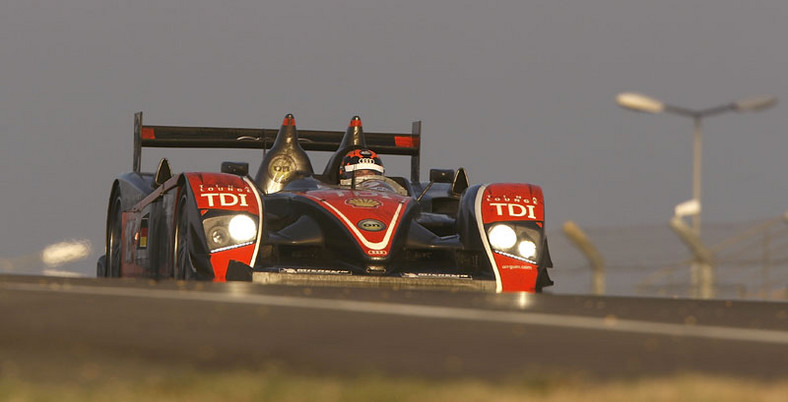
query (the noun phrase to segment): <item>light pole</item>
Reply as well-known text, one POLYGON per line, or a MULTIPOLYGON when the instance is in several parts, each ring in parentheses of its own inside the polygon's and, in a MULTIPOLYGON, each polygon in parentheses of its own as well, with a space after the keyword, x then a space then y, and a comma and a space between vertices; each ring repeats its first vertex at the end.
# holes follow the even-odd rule
MULTIPOLYGON (((711 116, 728 112, 758 111, 767 109, 777 104, 777 98, 773 96, 756 96, 705 109, 696 110, 670 105, 644 95, 636 93, 620 93, 617 97, 617 103, 624 108, 636 111, 655 114, 665 112, 687 117, 693 119, 694 128, 693 185, 693 200, 698 207, 697 212, 692 215, 692 230, 699 240, 701 229, 700 215, 701 211, 701 168, 702 146, 702 119, 711 116)), ((710 271, 702 274, 704 285, 703 297, 712 297, 713 290, 712 283, 713 279, 710 271)), ((699 264, 697 256, 692 268, 692 279, 695 286, 693 291, 697 292, 699 264)))

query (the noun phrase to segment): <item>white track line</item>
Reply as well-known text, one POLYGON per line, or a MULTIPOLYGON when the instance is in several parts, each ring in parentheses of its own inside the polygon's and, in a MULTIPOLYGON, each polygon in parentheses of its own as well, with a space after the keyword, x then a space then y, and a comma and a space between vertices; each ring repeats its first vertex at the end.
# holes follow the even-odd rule
POLYGON ((599 318, 570 315, 563 315, 536 313, 521 311, 504 311, 374 302, 324 299, 299 297, 233 293, 219 293, 185 290, 162 290, 87 286, 64 284, 43 284, 9 283, 0 283, 0 289, 23 291, 54 292, 88 295, 117 296, 175 300, 186 300, 303 308, 426 318, 478 321, 512 324, 523 324, 591 330, 622 332, 747 342, 782 344, 788 344, 788 331, 737 328, 714 326, 674 324, 612 318, 599 318))

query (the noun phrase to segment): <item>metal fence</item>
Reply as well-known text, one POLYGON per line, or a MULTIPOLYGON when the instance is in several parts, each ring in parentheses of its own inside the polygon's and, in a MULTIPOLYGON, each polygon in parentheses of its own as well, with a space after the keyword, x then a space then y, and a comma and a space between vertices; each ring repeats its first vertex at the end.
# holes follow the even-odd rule
MULTIPOLYGON (((698 297, 690 272, 693 255, 666 222, 662 225, 643 225, 620 227, 583 227, 582 232, 598 253, 597 259, 603 262, 602 272, 594 276, 594 260, 560 229, 548 232, 551 252, 555 267, 550 273, 557 285, 550 291, 557 293, 596 293, 612 295, 656 296, 667 297, 698 297), (600 275, 604 285, 600 291, 600 275)), ((727 223, 705 223, 702 229, 702 241, 713 253, 713 297, 767 300, 788 300, 788 223, 783 216, 759 221, 727 223)))

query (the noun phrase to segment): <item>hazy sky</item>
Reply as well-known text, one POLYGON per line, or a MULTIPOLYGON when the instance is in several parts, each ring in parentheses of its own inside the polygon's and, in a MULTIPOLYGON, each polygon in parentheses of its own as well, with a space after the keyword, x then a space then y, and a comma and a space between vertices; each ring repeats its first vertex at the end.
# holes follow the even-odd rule
MULTIPOLYGON (((542 185, 546 197, 548 229, 557 232, 569 218, 586 227, 665 223, 676 204, 691 197, 692 121, 677 116, 636 114, 617 107, 613 98, 620 91, 639 91, 680 106, 701 109, 756 94, 774 94, 786 102, 764 113, 719 115, 704 121, 703 220, 709 222, 750 220, 781 215, 788 207, 788 180, 786 174, 788 76, 788 2, 778 0, 544 1, 288 1, 284 2, 181 0, 80 0, 56 1, 4 0, 0 5, 0 181, 2 185, 2 227, 0 257, 24 255, 61 240, 88 238, 103 253, 105 214, 111 182, 119 174, 132 169, 132 113, 142 110, 148 124, 256 127, 277 128, 285 113, 294 113, 299 128, 344 130, 351 116, 359 113, 368 131, 408 131, 412 120, 423 120, 422 178, 430 167, 467 168, 472 182, 521 181, 542 185)), ((256 152, 174 152, 144 151, 143 169, 153 170, 159 157, 172 154, 173 170, 217 170, 222 160, 248 160, 255 171, 261 155, 256 152)), ((86 266, 91 275, 98 250, 86 266)))

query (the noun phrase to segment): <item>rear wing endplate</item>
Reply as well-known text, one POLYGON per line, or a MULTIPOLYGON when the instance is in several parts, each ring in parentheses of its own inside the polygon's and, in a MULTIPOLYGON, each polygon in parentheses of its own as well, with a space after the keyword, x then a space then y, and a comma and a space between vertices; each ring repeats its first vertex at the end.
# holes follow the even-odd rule
MULTIPOLYGON (((141 152, 143 147, 201 148, 271 149, 279 129, 223 128, 177 126, 143 125, 142 112, 137 112, 134 121, 134 150, 133 171, 139 173, 141 168, 141 152)), ((414 121, 411 133, 386 133, 364 132, 367 146, 379 154, 404 155, 411 155, 411 181, 419 182, 421 121, 414 121)), ((300 147, 308 151, 337 151, 346 131, 302 130, 298 129, 300 147)))

